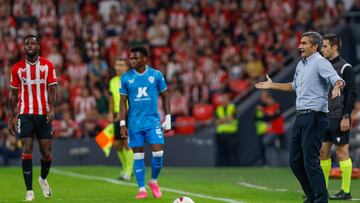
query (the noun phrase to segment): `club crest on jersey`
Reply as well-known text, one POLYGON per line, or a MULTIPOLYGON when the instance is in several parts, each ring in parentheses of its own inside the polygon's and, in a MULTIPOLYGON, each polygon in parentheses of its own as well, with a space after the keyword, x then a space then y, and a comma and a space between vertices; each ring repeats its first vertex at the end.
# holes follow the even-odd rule
POLYGON ((21 79, 23 83, 24 84, 28 84, 28 82, 26 78, 21 78, 21 79))
POLYGON ((150 83, 154 83, 154 77, 152 76, 151 75, 148 79, 150 83))

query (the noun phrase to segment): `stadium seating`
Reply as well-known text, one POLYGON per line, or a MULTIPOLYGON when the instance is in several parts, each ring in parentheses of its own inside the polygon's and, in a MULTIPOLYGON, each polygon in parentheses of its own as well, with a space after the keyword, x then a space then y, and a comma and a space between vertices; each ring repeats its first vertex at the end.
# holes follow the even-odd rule
POLYGON ((215 108, 223 103, 223 94, 221 93, 214 93, 211 98, 212 104, 213 104, 215 108))
POLYGON ((175 131, 177 134, 184 135, 189 135, 194 134, 196 129, 195 126, 196 121, 194 117, 184 116, 180 116, 175 119, 176 124, 175 127, 175 131))
MULTIPOLYGON (((257 58, 256 63, 265 72, 272 71, 281 66, 288 54, 295 49, 302 32, 308 29, 326 29, 330 26, 339 24, 343 12, 333 5, 314 4, 310 1, 297 1, 281 0, 276 3, 269 1, 252 0, 234 1, 168 1, 163 8, 161 0, 154 0, 154 7, 147 1, 23 1, 5 1, 1 4, 0 58, 0 77, 0 92, 6 92, 10 66, 23 55, 22 37, 28 34, 40 35, 42 56, 52 59, 56 67, 61 86, 57 108, 65 104, 73 103, 79 95, 70 93, 77 89, 89 89, 89 100, 94 98, 94 90, 99 89, 101 93, 95 100, 108 99, 107 85, 114 72, 114 62, 116 58, 127 58, 129 47, 136 45, 144 45, 149 48, 150 64, 163 71, 169 85, 182 89, 190 107, 195 102, 190 99, 200 84, 192 84, 196 81, 208 88, 201 88, 201 92, 211 95, 216 91, 231 91, 233 96, 247 91, 255 78, 250 79, 246 67, 251 67, 250 58, 257 58), (92 74, 89 68, 94 66, 93 57, 99 57, 108 67, 106 73, 92 74), (157 46, 152 43, 148 35, 150 28, 155 28, 157 40, 166 36, 165 43, 157 46), (69 74, 69 68, 83 76, 80 80, 74 79, 79 74, 69 74), (308 22, 301 21, 303 13, 309 13, 308 22), (163 33, 161 29, 168 30, 167 35, 163 33), (154 26, 156 21, 160 23, 158 27, 154 26), (283 14, 280 18, 274 14, 283 14), (81 55, 81 60, 75 60, 81 55)), ((86 136, 81 127, 83 123, 72 106, 58 113, 60 118, 64 112, 71 113, 71 118, 75 121, 81 137, 86 136)), ((210 114, 198 112, 204 107, 195 106, 193 113, 196 121, 202 122, 210 120, 210 114)), ((216 108, 222 97, 216 94, 208 101, 207 96, 203 96, 201 102, 212 102, 216 108)), ((106 113, 94 108, 92 114, 99 118, 106 118, 106 113)), ((6 99, 1 99, 1 106, 6 107, 6 99)), ((99 122, 97 127, 103 127, 105 123, 99 122)))
POLYGON ((234 92, 238 93, 242 93, 246 91, 249 87, 250 86, 250 82, 247 80, 232 80, 229 85, 231 90, 234 92))
POLYGON ((194 117, 197 122, 204 124, 211 122, 213 117, 214 106, 210 104, 200 103, 199 104, 195 104, 193 108, 193 112, 192 112, 194 117))

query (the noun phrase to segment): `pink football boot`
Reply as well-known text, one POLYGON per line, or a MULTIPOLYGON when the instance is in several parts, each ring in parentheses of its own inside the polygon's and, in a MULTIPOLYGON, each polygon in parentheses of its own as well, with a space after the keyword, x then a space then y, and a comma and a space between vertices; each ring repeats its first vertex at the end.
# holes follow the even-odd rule
POLYGON ((143 191, 140 191, 135 197, 135 199, 142 199, 147 198, 148 194, 147 196, 147 192, 143 191))
POLYGON ((161 198, 162 194, 157 182, 153 183, 149 183, 149 186, 152 191, 153 196, 156 198, 161 198))

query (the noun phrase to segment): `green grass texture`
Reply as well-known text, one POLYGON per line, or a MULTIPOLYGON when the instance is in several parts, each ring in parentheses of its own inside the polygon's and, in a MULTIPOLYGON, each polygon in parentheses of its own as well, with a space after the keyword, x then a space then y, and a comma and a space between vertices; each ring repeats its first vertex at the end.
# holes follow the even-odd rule
MULTIPOLYGON (((43 198, 37 179, 40 173, 40 167, 34 167, 33 172, 33 187, 35 194, 35 198, 34 202, 39 202, 93 203, 172 203, 177 197, 186 196, 191 198, 197 203, 219 203, 223 202, 234 203, 280 203, 303 202, 303 194, 300 186, 289 168, 255 168, 245 167, 223 168, 188 168, 166 167, 162 169, 159 179, 159 184, 163 193, 163 197, 159 199, 153 198, 149 188, 147 188, 148 194, 148 199, 136 200, 134 197, 138 191, 134 177, 131 182, 120 181, 116 179, 119 175, 120 171, 120 167, 105 166, 78 166, 76 167, 53 167, 49 173, 48 181, 52 189, 53 194, 50 199, 43 198)), ((26 192, 21 167, 8 167, 6 168, 0 168, 0 203, 5 202, 23 202, 26 192)), ((351 185, 351 192, 354 199, 352 202, 360 202, 360 179, 353 179, 351 185)), ((329 190, 330 195, 336 193, 340 188, 341 184, 341 180, 330 179, 329 190)), ((147 167, 147 182, 151 173, 151 169, 147 167)), ((332 202, 344 202, 342 201, 329 201, 332 202)))

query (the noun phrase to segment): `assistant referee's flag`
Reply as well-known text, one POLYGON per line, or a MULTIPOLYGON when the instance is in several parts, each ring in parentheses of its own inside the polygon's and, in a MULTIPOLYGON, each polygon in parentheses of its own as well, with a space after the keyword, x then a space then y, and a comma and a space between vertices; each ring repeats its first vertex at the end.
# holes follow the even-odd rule
POLYGON ((114 125, 115 124, 111 123, 98 134, 95 139, 97 143, 103 151, 104 152, 106 157, 108 157, 110 154, 111 148, 113 144, 114 140, 114 125))

